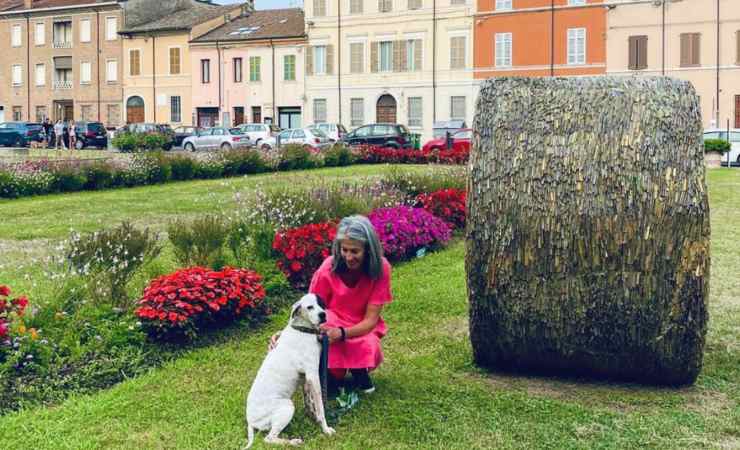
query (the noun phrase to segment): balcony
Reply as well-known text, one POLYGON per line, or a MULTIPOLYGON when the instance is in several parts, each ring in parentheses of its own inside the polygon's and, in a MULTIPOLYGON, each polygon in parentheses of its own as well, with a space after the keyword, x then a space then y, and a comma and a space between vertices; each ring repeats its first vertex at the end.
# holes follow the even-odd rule
POLYGON ((72 42, 70 41, 54 41, 52 44, 53 48, 58 49, 68 49, 72 48, 72 42))
POLYGON ((73 85, 73 81, 64 81, 56 80, 53 82, 53 86, 54 90, 68 90, 72 89, 73 85))

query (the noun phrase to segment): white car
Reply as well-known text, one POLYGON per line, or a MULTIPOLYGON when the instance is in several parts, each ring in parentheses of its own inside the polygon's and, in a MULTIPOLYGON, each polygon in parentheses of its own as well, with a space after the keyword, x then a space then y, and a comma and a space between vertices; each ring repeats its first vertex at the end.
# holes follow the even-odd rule
POLYGON ((316 128, 308 127, 306 128, 300 128, 284 130, 274 137, 263 139, 258 147, 264 151, 269 151, 275 148, 279 139, 279 145, 294 144, 299 144, 313 151, 320 151, 328 149, 333 143, 326 134, 316 128))
MULTIPOLYGON (((740 164, 740 129, 729 129, 729 141, 731 145, 730 151, 722 156, 722 162, 724 163, 728 161, 728 155, 729 157, 729 161, 734 164, 740 164)), ((704 140, 709 139, 719 139, 728 140, 727 129, 721 129, 713 128, 711 129, 704 130, 703 137, 704 140)))
POLYGON ((215 150, 219 149, 224 150, 229 150, 239 148, 247 148, 251 146, 250 138, 238 129, 232 129, 217 127, 201 130, 196 134, 188 137, 183 140, 183 148, 187 151, 215 150))
POLYGON ((281 130, 278 126, 274 125, 252 123, 254 124, 243 124, 238 126, 239 129, 249 137, 252 142, 259 148, 262 141, 265 139, 276 136, 281 130))
POLYGON ((342 124, 330 123, 319 123, 311 126, 318 129, 322 131, 331 139, 335 142, 339 142, 347 132, 346 128, 342 124))

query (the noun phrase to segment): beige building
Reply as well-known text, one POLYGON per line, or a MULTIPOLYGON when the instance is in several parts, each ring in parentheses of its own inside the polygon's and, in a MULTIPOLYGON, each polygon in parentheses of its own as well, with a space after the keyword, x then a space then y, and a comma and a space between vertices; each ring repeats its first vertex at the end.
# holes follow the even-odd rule
POLYGON ((122 46, 118 31, 122 21, 122 10, 118 2, 105 2, 57 0, 0 1, 0 47, 3 51, 3 62, 0 66, 0 122, 8 120, 40 121, 46 118, 102 121, 109 126, 118 126, 121 120, 122 82, 122 46))
POLYGON ((126 26, 120 33, 123 38, 124 71, 123 110, 125 123, 143 122, 169 123, 174 126, 193 124, 192 86, 193 78, 190 50, 191 41, 232 20, 252 10, 252 2, 241 5, 220 6, 195 0, 162 0, 155 2, 148 0, 129 0, 126 4, 126 26))
POLYGON ((663 75, 691 81, 701 99, 701 107, 704 126, 726 128, 728 123, 731 128, 740 128, 740 6, 737 0, 639 0, 619 1, 608 1, 607 24, 607 74, 612 75, 663 75))
POLYGON ((394 122, 407 125, 412 132, 420 133, 425 140, 432 137, 433 122, 458 118, 471 125, 478 85, 473 76, 473 17, 475 5, 473 0, 305 0, 304 5, 308 37, 308 45, 305 52, 306 70, 306 92, 305 123, 338 122, 350 128, 373 122, 394 122))

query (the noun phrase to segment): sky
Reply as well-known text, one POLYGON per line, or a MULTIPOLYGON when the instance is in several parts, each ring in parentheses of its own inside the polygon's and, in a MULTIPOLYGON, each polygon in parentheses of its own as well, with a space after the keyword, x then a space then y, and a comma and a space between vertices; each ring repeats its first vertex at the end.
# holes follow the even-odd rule
MULTIPOLYGON (((303 0, 255 0, 255 8, 259 10, 270 9, 284 8, 291 7, 302 7, 303 0)), ((216 0, 216 3, 225 4, 238 3, 243 0, 216 0)))

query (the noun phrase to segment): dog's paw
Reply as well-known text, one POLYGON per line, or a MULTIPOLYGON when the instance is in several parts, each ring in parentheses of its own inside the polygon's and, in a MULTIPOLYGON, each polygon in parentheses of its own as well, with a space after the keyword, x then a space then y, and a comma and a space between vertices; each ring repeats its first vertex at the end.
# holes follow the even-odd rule
POLYGON ((299 438, 293 438, 295 439, 290 439, 288 442, 289 445, 295 446, 299 446, 303 444, 303 440, 299 438))
POLYGON ((336 433, 336 431, 334 428, 330 427, 327 426, 327 427, 323 429, 323 432, 328 435, 332 435, 336 433))

